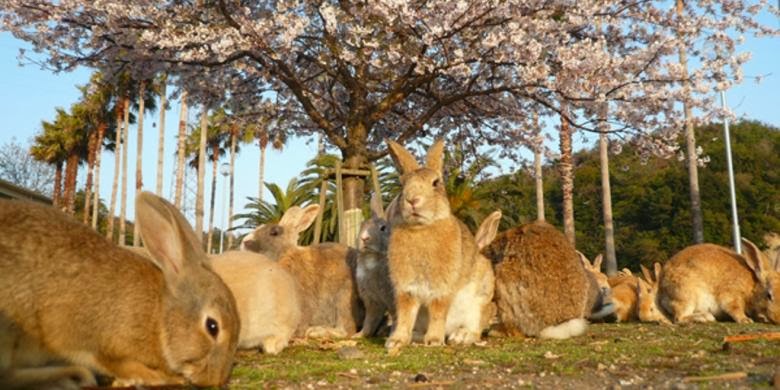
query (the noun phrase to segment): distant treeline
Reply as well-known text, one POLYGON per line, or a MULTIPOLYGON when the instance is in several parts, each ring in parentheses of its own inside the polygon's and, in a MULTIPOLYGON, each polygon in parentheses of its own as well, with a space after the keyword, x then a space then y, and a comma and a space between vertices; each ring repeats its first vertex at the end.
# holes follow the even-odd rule
MULTIPOLYGON (((692 226, 687 168, 679 159, 651 158, 643 165, 635 147, 626 142, 618 155, 610 154, 610 172, 617 258, 619 268, 626 267, 636 270, 640 264, 650 265, 653 261, 664 261, 681 249, 692 243, 692 226)), ((731 134, 741 235, 763 247, 762 236, 769 231, 780 232, 780 128, 753 121, 744 121, 731 125, 731 134)), ((722 124, 712 124, 697 128, 697 141, 711 161, 699 169, 699 176, 706 242, 732 246, 728 180, 722 124)), ((575 155, 574 211, 576 224, 576 246, 590 258, 604 251, 604 238, 598 149, 581 151, 575 155)), ((480 183, 490 195, 482 202, 483 212, 498 208, 505 213, 501 229, 536 218, 534 181, 526 171, 480 183)), ((544 179, 546 219, 560 228, 562 224, 562 196, 559 175, 553 161, 544 167, 544 179)))

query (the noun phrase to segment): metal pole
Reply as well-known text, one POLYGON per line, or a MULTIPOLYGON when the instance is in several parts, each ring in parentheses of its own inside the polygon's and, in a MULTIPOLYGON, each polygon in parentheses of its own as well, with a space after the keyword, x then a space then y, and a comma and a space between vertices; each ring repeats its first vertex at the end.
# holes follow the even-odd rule
MULTIPOLYGON (((741 237, 737 209, 735 189, 734 174, 730 141, 730 137, 729 122, 728 118, 724 115, 724 140, 727 157, 727 167, 728 171, 731 205, 733 229, 733 239, 735 251, 741 255, 741 237)), ((722 107, 725 113, 727 107, 725 91, 721 91, 721 95, 722 107)))

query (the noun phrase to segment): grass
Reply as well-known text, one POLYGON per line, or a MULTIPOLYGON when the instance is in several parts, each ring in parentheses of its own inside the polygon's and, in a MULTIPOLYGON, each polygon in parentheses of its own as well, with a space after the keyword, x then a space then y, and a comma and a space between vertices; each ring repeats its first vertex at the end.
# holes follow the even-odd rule
POLYGON ((292 346, 276 356, 266 356, 253 351, 240 351, 232 377, 230 388, 243 389, 291 387, 368 387, 391 388, 405 386, 438 386, 462 388, 505 387, 555 387, 602 388, 617 385, 672 387, 682 382, 684 378, 747 372, 747 378, 736 381, 702 382, 701 387, 769 386, 776 369, 780 368, 780 341, 753 341, 735 344, 724 350, 722 339, 726 335, 778 331, 776 325, 716 323, 690 326, 663 326, 648 324, 592 324, 586 335, 563 341, 528 339, 487 338, 485 345, 466 347, 426 347, 414 345, 404 348, 399 356, 387 356, 383 346, 384 338, 355 341, 308 341, 292 346), (346 350, 358 355, 351 358, 342 357, 346 350))

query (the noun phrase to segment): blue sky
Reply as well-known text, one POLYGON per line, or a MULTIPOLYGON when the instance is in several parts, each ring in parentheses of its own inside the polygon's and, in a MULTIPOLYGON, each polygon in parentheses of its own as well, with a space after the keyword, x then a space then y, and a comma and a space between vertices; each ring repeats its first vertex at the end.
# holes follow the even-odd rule
MULTIPOLYGON (((78 99, 79 93, 75 86, 85 84, 89 77, 89 70, 79 69, 71 73, 54 74, 33 64, 20 67, 17 58, 18 50, 26 45, 4 31, 0 35, 0 101, 0 145, 14 139, 26 145, 41 128, 41 120, 53 120, 56 107, 68 107, 78 99)), ((745 43, 737 50, 752 52, 752 60, 744 66, 745 82, 727 92, 727 99, 731 108, 740 116, 780 126, 780 37, 756 39, 749 36, 745 43), (751 78, 760 75, 766 76, 760 84, 755 83, 751 78)), ((316 154, 316 144, 297 139, 290 142, 284 152, 269 151, 267 155, 266 181, 274 182, 283 186, 303 169, 306 162, 316 154)), ((259 152, 256 145, 245 145, 237 161, 236 202, 236 212, 241 212, 248 196, 256 196, 258 189, 258 168, 259 152)), ((157 126, 153 127, 159 120, 159 114, 146 116, 144 124, 144 163, 143 172, 145 189, 155 189, 157 126)), ((168 197, 172 189, 172 169, 174 162, 175 134, 179 113, 178 103, 173 102, 166 116, 166 129, 164 195, 168 197)), ((104 154, 101 180, 101 198, 109 199, 113 168, 113 154, 104 154)), ((130 156, 135 156, 135 133, 134 128, 131 132, 130 156)), ((134 157, 130 162, 128 183, 134 183, 134 157)), ((197 121, 197 109, 190 109, 190 124, 197 121)), ((221 206, 222 183, 220 179, 216 206, 221 206)), ((220 226, 222 220, 217 212, 216 224, 220 226)), ((772 23, 771 17, 765 17, 764 23, 772 23)), ((83 171, 79 178, 79 185, 83 184, 83 171)), ((129 204, 133 201, 130 195, 129 204)))

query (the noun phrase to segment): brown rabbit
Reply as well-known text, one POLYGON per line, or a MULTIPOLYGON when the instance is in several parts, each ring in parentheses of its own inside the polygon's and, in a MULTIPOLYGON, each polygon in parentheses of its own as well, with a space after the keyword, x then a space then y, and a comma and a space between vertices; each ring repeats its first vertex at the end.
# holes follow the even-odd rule
POLYGON ((390 226, 385 217, 380 194, 373 194, 371 201, 372 217, 362 223, 359 235, 359 255, 357 260, 356 279, 359 294, 365 307, 365 315, 361 331, 357 333, 354 337, 373 336, 386 313, 394 314, 395 308, 393 300, 393 289, 390 279, 387 261, 387 250, 390 234, 390 226))
POLYGON ((466 226, 451 214, 442 176, 443 152, 443 140, 436 141, 428 151, 426 166, 421 168, 412 154, 395 142, 387 140, 390 152, 401 175, 402 191, 397 204, 400 217, 391 217, 392 229, 388 252, 388 263, 395 296, 397 322, 385 345, 391 353, 410 343, 418 311, 423 304, 427 309, 430 318, 423 342, 429 345, 442 345, 445 340, 445 323, 451 305, 457 293, 470 282, 477 262, 477 247, 473 237, 466 226))
POLYGON ((591 310, 588 304, 591 285, 575 250, 563 234, 551 225, 541 221, 536 221, 504 232, 490 245, 486 254, 496 263, 496 302, 501 325, 508 334, 562 339, 582 334, 586 330, 587 322, 584 318, 591 310))
POLYGON ((675 323, 714 321, 718 319, 730 318, 736 322, 747 323, 757 320, 766 320, 780 325, 780 272, 770 269, 769 259, 754 244, 743 238, 743 255, 739 255, 730 249, 712 244, 699 244, 684 249, 669 260, 665 265, 660 280, 659 296, 662 307, 669 312, 675 323))
POLYGON ((616 322, 621 322, 638 321, 637 310, 637 278, 632 274, 630 270, 624 268, 615 276, 608 278, 608 282, 610 286, 612 294, 612 301, 615 306, 615 316, 616 322))
POLYGON ((654 265, 654 272, 652 273, 644 266, 640 265, 644 279, 640 278, 636 278, 635 285, 635 289, 637 296, 637 304, 636 314, 639 321, 644 322, 654 322, 667 325, 672 324, 665 310, 661 307, 658 293, 659 289, 659 281, 662 276, 662 266, 657 261, 654 265))
POLYGON ((141 193, 136 202, 140 232, 150 254, 147 258, 118 247, 93 230, 51 207, 25 202, 0 200, 0 313, 0 388, 74 387, 94 384, 93 371, 116 378, 115 384, 140 384, 149 385, 190 383, 201 386, 216 386, 226 383, 230 373, 240 329, 234 298, 223 282, 210 268, 196 236, 184 218, 173 205, 149 193, 141 193))
POLYGON ((301 321, 301 304, 296 280, 279 264, 262 255, 246 251, 230 251, 210 257, 210 263, 215 272, 221 277, 235 297, 241 322, 239 348, 246 349, 261 348, 264 353, 277 354, 286 347, 301 321))
MULTIPOLYGON (((479 340, 482 331, 488 328, 495 314, 495 305, 492 301, 494 295, 495 279, 491 261, 479 253, 471 279, 455 296, 447 316, 445 328, 445 333, 447 341, 454 344, 471 344, 479 340)), ((502 215, 500 211, 494 211, 482 222, 475 235, 475 240, 479 251, 489 245, 495 237, 502 215)), ((428 325, 428 316, 427 311, 424 307, 420 309, 414 331, 414 340, 418 341, 422 339, 428 325)))
POLYGON ((243 239, 242 248, 262 254, 277 262, 295 278, 299 286, 299 293, 302 304, 302 318, 297 332, 297 336, 326 337, 345 337, 355 333, 363 318, 363 309, 360 302, 355 281, 355 274, 358 251, 338 243, 324 243, 303 247, 298 245, 299 234, 308 228, 315 219, 319 211, 319 205, 311 205, 302 209, 296 206, 290 208, 281 219, 279 223, 262 225, 243 239))
POLYGON ((576 251, 586 272, 589 280, 588 296, 589 296, 587 305, 589 309, 587 316, 588 320, 596 321, 603 320, 614 314, 615 306, 612 300, 612 294, 608 276, 602 272, 600 268, 604 257, 600 253, 592 263, 582 252, 576 251))

